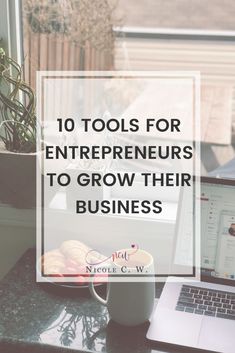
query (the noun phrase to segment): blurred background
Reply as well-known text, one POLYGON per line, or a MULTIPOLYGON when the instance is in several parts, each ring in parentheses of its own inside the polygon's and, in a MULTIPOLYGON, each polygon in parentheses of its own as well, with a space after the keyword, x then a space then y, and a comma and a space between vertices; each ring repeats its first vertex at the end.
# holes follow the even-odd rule
POLYGON ((94 1, 84 0, 22 0, 21 12, 23 29, 23 52, 22 56, 25 79, 34 89, 36 82, 36 70, 187 70, 200 71, 202 82, 201 94, 202 158, 202 173, 206 174, 234 157, 234 149, 232 143, 235 139, 234 93, 235 75, 235 2, 231 0, 211 0, 207 1, 193 0, 98 0, 94 1))
MULTIPOLYGON (((220 167, 235 158, 235 114, 234 97, 235 75, 235 2, 230 0, 72 0, 0 0, 0 33, 1 45, 11 58, 21 65, 26 83, 35 90, 36 86, 36 70, 177 70, 182 71, 186 70, 201 71, 201 170, 203 175, 211 174, 220 175, 220 167)), ((4 275, 27 248, 35 245, 35 209, 16 209, 0 202, 0 233, 1 247, 6 255, 1 258, 0 278, 4 275)), ((21 173, 31 176, 17 157, 17 173, 11 173, 17 177, 21 173)), ((228 168, 230 175, 234 177, 235 166, 233 161, 228 168)), ((17 189, 21 188, 17 180, 17 189)), ((127 93, 123 90, 124 99, 127 93)))

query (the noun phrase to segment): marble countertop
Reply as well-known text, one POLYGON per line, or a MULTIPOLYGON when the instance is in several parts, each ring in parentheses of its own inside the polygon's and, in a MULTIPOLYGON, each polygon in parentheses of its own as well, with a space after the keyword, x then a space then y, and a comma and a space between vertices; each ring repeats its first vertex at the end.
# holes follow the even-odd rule
MULTIPOLYGON (((63 289, 55 285, 41 284, 35 282, 35 249, 29 249, 8 274, 0 283, 0 352, 8 353, 67 352, 96 352, 119 353, 147 353, 160 352, 152 348, 145 338, 146 332, 149 324, 147 323, 138 327, 128 328, 118 325, 111 321, 106 308, 91 298, 88 289, 63 289)), ((157 296, 161 293, 162 285, 157 287, 157 296)), ((99 287, 100 294, 105 291, 105 287, 99 287)))

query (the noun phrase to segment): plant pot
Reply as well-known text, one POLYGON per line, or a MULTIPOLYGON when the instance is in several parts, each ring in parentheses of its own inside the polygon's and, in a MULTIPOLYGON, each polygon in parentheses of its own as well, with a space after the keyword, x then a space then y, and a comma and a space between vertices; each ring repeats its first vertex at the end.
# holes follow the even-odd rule
POLYGON ((15 153, 4 150, 0 150, 0 201, 1 203, 10 205, 17 208, 34 208, 36 205, 36 153, 29 154, 19 153, 15 153))

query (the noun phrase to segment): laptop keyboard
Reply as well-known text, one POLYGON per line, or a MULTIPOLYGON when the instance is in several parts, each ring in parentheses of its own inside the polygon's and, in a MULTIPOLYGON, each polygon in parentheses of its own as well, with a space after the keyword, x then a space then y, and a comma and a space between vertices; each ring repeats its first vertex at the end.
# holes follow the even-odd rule
POLYGON ((183 285, 178 300, 176 307, 176 310, 185 312, 192 313, 199 315, 203 315, 221 318, 235 320, 235 294, 229 292, 213 290, 193 286, 183 285))

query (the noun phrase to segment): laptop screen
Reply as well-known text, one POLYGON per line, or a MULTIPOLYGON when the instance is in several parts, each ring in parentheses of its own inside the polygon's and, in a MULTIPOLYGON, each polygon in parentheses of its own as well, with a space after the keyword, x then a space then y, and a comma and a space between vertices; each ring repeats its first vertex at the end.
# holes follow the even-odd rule
POLYGON ((235 280, 235 181, 223 179, 208 178, 204 177, 201 183, 201 270, 202 278, 204 277, 214 279, 217 281, 221 280, 228 282, 235 280))
MULTIPOLYGON (((201 177, 200 197, 201 209, 200 231, 201 241, 201 280, 209 282, 213 282, 231 285, 235 285, 235 180, 223 179, 207 177, 201 177)), ((192 276, 193 254, 193 240, 192 234, 194 214, 192 203, 192 199, 187 197, 187 189, 184 188, 181 193, 177 217, 175 237, 176 241, 173 253, 173 273, 184 273, 180 276, 187 277, 192 276)))

